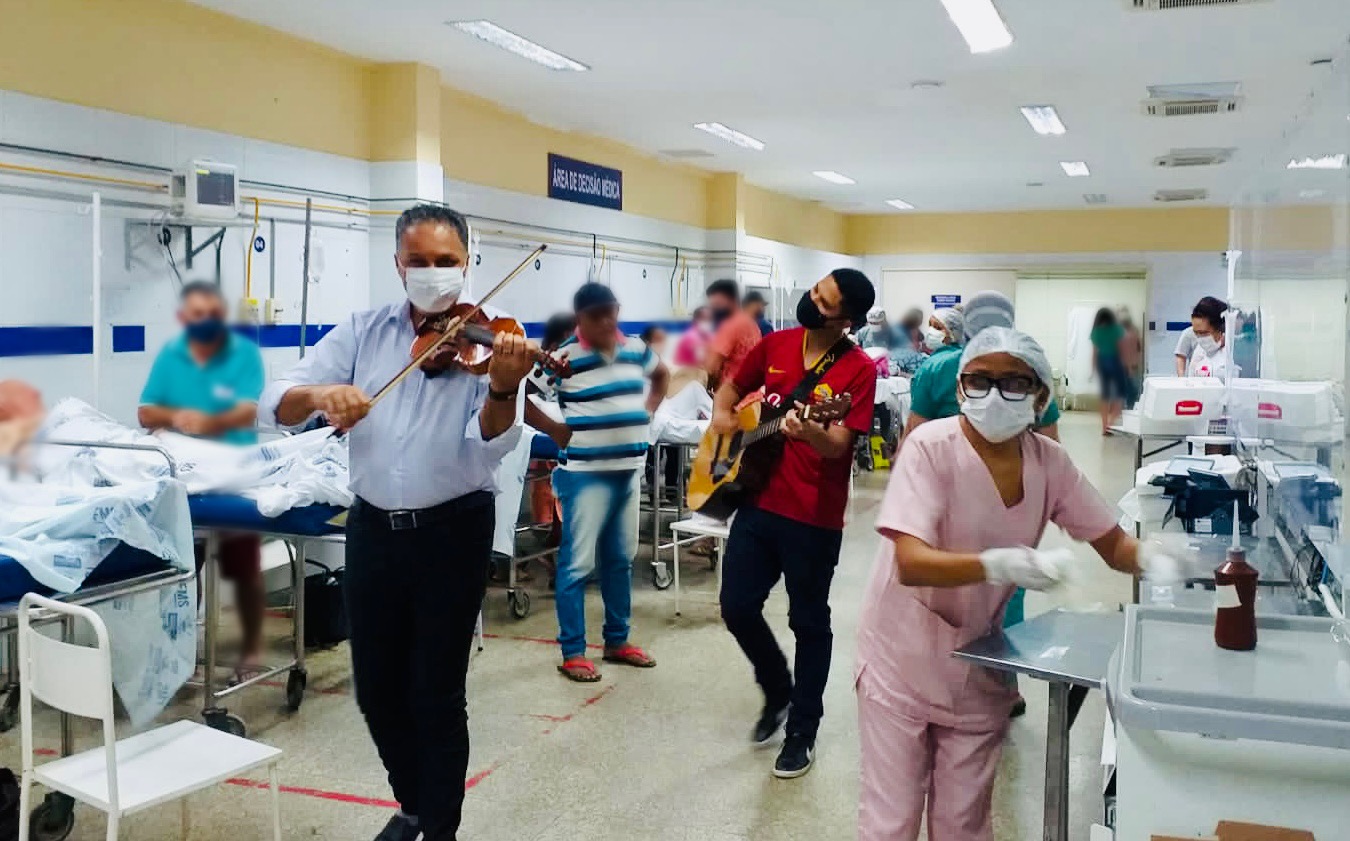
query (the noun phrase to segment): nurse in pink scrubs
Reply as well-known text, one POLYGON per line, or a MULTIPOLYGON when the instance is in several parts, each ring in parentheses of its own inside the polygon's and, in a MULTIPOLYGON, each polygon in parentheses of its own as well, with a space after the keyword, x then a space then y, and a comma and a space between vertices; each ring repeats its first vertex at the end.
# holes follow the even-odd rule
POLYGON ((1115 513, 1055 441, 1028 432, 1049 398, 1050 364, 1033 338, 1008 328, 990 327, 973 338, 962 353, 958 391, 962 415, 921 424, 904 442, 881 508, 877 528, 884 536, 864 602, 859 633, 856 679, 862 747, 859 841, 915 841, 926 805, 929 841, 992 841, 991 801, 994 779, 1016 689, 1008 677, 952 658, 952 651, 1001 628, 1004 607, 1016 586, 1044 591, 1064 579, 1073 560, 1071 552, 1035 550, 1050 521, 1092 546, 1111 568, 1132 575, 1147 570, 1152 579, 1175 579, 1178 563, 1128 536, 1117 526, 1115 513))

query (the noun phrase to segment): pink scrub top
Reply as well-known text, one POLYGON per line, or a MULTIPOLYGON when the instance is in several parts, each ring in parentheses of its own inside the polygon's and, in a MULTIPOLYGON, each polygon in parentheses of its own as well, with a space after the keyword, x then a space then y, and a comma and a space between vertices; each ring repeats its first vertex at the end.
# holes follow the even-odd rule
POLYGON ((961 429, 959 416, 924 423, 905 440, 881 506, 876 527, 883 536, 865 598, 860 622, 855 680, 866 672, 870 687, 881 691, 902 714, 941 726, 973 731, 1002 728, 1017 694, 1009 676, 956 660, 950 652, 1001 628, 1004 607, 1015 588, 1011 585, 976 584, 950 588, 910 587, 899 583, 892 540, 900 534, 909 534, 938 549, 972 554, 991 548, 1038 545, 1048 523, 1054 522, 1076 540, 1091 541, 1104 536, 1117 524, 1113 511, 1057 442, 1030 432, 1021 435, 1024 499, 1010 508, 1004 504, 990 472, 961 429))

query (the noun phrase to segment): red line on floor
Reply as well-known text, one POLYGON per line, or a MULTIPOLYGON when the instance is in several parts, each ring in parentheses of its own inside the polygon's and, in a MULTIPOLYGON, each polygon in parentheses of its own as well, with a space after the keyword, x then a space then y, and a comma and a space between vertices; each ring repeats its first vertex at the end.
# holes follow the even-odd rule
POLYGON ((561 716, 542 714, 531 714, 530 717, 555 723, 564 723, 569 721, 573 718, 572 714, 561 716))
POLYGON ((591 706, 597 703, 614 690, 616 685, 612 684, 607 687, 597 694, 585 700, 583 706, 591 706))
MULTIPOLYGON (((395 801, 302 787, 283 785, 279 786, 280 792, 351 804, 391 809, 399 809, 399 804, 395 801)), ((227 784, 242 787, 257 789, 268 789, 270 785, 266 782, 244 778, 232 778, 226 780, 227 784)))
POLYGON ((465 787, 466 792, 472 789, 489 777, 498 767, 498 762, 494 764, 474 775, 466 780, 465 787))

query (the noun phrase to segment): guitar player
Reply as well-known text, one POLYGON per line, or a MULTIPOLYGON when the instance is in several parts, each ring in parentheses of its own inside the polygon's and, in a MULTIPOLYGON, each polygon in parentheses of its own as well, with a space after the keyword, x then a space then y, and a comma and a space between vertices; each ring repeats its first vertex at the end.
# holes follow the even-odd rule
POLYGON ((713 428, 726 434, 737 429, 733 410, 747 394, 763 389, 767 411, 785 411, 783 451, 760 494, 737 511, 727 545, 720 602, 724 621, 754 667, 755 678, 765 694, 765 706, 751 737, 756 744, 767 744, 785 723, 787 735, 772 772, 779 778, 801 777, 811 769, 832 650, 829 591, 841 546, 855 436, 870 432, 876 375, 872 360, 845 336, 848 329, 863 322, 875 299, 875 290, 864 273, 848 268, 834 270, 802 297, 796 309, 801 327, 771 333, 751 350, 733 380, 724 382, 715 397, 713 428), (796 639, 795 678, 762 612, 769 593, 780 577, 784 577, 789 598, 789 623, 796 639), (841 423, 826 426, 799 418, 793 406, 848 393, 852 398, 851 409, 841 423))

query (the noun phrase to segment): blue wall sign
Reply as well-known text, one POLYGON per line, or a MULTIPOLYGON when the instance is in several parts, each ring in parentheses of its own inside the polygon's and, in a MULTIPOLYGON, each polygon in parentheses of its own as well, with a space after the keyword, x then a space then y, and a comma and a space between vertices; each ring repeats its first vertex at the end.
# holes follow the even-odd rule
POLYGON ((622 210, 622 171, 550 153, 548 157, 548 196, 552 198, 616 210, 622 210))
POLYGON ((961 303, 961 295, 957 294, 935 294, 931 296, 931 302, 936 307, 949 308, 961 303))
POLYGON ((266 246, 266 242, 263 236, 259 235, 254 238, 253 243, 253 250, 260 253, 264 251, 266 246))

